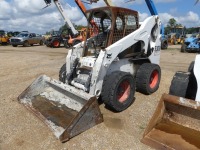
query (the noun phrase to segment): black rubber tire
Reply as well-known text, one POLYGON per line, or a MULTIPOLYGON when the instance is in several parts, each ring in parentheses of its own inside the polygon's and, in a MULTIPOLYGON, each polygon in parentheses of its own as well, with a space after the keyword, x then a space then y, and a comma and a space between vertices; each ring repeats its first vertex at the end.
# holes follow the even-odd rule
POLYGON ((104 78, 103 87, 102 85, 102 90, 101 94, 102 100, 106 106, 112 110, 117 111, 115 112, 120 112, 126 109, 132 104, 134 100, 135 88, 135 81, 132 75, 129 73, 118 71, 116 71, 109 75, 104 78), (118 94, 121 92, 123 93, 125 91, 121 90, 120 87, 122 83, 123 83, 125 82, 130 86, 130 90, 128 90, 128 95, 127 97, 126 95, 124 100, 120 102, 117 96, 119 96, 118 94), (118 91, 120 90, 122 91, 118 91))
POLYGON ((163 50, 168 48, 168 44, 167 40, 165 40, 161 42, 161 49, 163 49, 163 50))
POLYGON ((156 92, 159 87, 161 76, 161 70, 159 66, 160 65, 148 63, 144 63, 139 67, 137 72, 136 75, 136 91, 137 91, 144 94, 149 95, 155 92, 156 92), (155 77, 151 77, 155 75, 155 77))
POLYGON ((66 63, 64 64, 63 65, 60 69, 59 74, 59 81, 64 82, 62 83, 66 83, 66 63))
POLYGON ((187 73, 183 72, 176 72, 171 82, 170 89, 169 88, 169 93, 170 95, 174 95, 180 97, 186 97, 187 89, 189 82, 189 76, 191 76, 187 73))
POLYGON ((58 39, 54 39, 52 42, 52 47, 55 48, 59 48, 60 46, 60 41, 58 39), (56 45, 55 45, 54 41, 55 43, 55 41, 59 43, 56 45))
POLYGON ((45 43, 41 40, 39 44, 39 45, 43 45, 45 43))
POLYGON ((194 63, 194 61, 192 61, 189 66, 188 68, 188 72, 193 73, 194 63))
POLYGON ((28 47, 29 46, 29 42, 28 41, 24 41, 23 45, 24 47, 28 47))
POLYGON ((180 52, 181 51, 182 53, 186 52, 186 45, 184 44, 182 44, 180 52))
POLYGON ((17 47, 17 45, 12 45, 13 47, 17 47))

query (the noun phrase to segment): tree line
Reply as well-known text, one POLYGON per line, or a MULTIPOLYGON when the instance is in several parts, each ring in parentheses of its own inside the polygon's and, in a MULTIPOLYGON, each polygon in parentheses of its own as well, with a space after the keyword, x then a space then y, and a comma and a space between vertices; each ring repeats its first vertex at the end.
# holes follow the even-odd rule
POLYGON ((180 23, 176 23, 178 22, 173 18, 169 19, 169 20, 166 27, 165 28, 165 35, 169 34, 170 33, 177 33, 177 31, 179 32, 183 32, 181 33, 180 34, 184 33, 182 34, 191 34, 199 32, 199 28, 193 27, 187 28, 181 24, 180 23))

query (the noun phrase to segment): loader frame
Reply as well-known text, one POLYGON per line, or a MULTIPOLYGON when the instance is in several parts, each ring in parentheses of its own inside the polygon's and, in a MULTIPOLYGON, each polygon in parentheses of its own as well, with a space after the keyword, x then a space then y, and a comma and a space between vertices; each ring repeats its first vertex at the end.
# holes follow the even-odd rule
MULTIPOLYGON (((108 37, 108 41, 106 45, 99 47, 98 53, 98 57, 92 56, 88 53, 87 49, 87 44, 91 40, 95 39, 95 37, 89 39, 75 46, 73 49, 69 50, 68 54, 66 58, 66 76, 72 73, 73 63, 76 59, 79 59, 81 63, 81 67, 88 68, 92 71, 90 83, 89 82, 90 88, 86 90, 82 85, 74 84, 73 85, 80 89, 87 91, 92 95, 99 97, 102 89, 103 80, 105 76, 110 74, 113 72, 118 70, 128 72, 135 76, 136 72, 135 66, 136 62, 140 65, 146 62, 150 63, 159 64, 161 46, 160 45, 161 34, 159 33, 161 28, 161 23, 158 16, 152 16, 146 19, 139 28, 138 13, 135 11, 123 8, 109 6, 109 7, 96 8, 91 10, 86 11, 86 16, 88 16, 88 21, 89 23, 92 17, 92 14, 103 12, 107 12, 107 16, 108 15, 112 22, 108 37), (119 34, 119 31, 115 31, 115 26, 120 13, 128 13, 123 15, 125 16, 129 14, 135 17, 135 29, 131 31, 127 34, 124 34, 126 32, 121 32, 122 34, 119 34), (86 65, 90 63, 92 65, 86 65), (132 61, 132 63, 129 62, 132 61)), ((88 27, 88 33, 90 28, 88 27)), ((68 81, 65 82, 68 83, 68 81)))

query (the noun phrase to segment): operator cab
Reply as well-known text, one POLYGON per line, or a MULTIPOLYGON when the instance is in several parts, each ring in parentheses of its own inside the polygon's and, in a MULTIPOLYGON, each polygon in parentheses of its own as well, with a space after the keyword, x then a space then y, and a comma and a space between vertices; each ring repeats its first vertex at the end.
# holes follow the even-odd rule
POLYGON ((85 55, 89 55, 98 54, 101 49, 105 49, 105 48, 118 41, 129 34, 133 32, 139 28, 138 13, 139 12, 131 10, 124 8, 115 7, 107 6, 109 7, 105 7, 97 8, 86 11, 86 15, 88 19, 87 38, 85 39, 89 39, 85 42, 85 48, 84 46, 85 51, 85 55))

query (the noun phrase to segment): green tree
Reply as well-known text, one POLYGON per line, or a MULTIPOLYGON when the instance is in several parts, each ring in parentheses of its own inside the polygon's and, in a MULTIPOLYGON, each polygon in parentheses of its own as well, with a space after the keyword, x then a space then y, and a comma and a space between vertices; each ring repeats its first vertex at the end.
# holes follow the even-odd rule
POLYGON ((171 18, 170 20, 169 18, 168 25, 167 26, 171 28, 173 28, 177 25, 177 21, 173 18, 171 18))
MULTIPOLYGON (((68 34, 68 28, 66 24, 62 26, 59 28, 60 33, 61 32, 64 32, 64 34, 68 34)), ((73 24, 74 28, 77 30, 81 30, 82 28, 86 28, 86 26, 73 24)))

